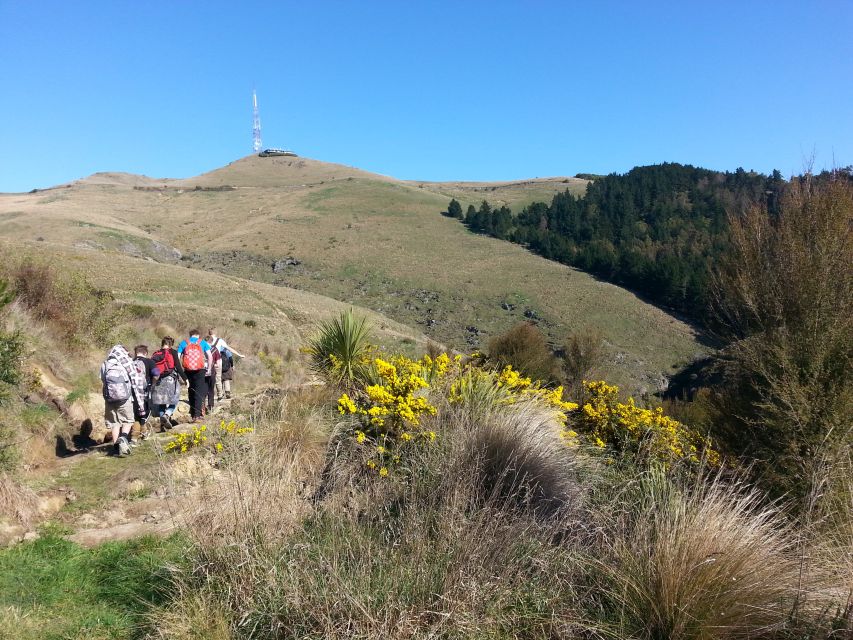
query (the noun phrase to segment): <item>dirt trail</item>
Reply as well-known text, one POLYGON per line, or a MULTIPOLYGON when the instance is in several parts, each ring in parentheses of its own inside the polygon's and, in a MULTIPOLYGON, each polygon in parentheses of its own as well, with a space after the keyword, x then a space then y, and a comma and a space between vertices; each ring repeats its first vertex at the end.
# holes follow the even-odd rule
MULTIPOLYGON (((91 547, 110 541, 124 540, 144 535, 166 535, 179 526, 181 517, 205 476, 215 472, 212 466, 200 464, 189 458, 178 458, 163 451, 167 442, 177 434, 192 432, 192 423, 183 423, 161 434, 158 426, 153 426, 151 435, 145 440, 135 437, 136 445, 130 455, 124 458, 110 457, 111 444, 100 445, 84 450, 70 449, 52 465, 50 475, 43 480, 48 485, 37 492, 38 502, 36 512, 26 526, 11 524, 0 525, 0 546, 37 538, 39 526, 47 522, 54 522, 70 531, 66 538, 85 547, 91 547)), ((225 400, 209 415, 208 426, 233 417, 230 411, 231 401, 225 400)), ((61 386, 51 380, 52 390, 61 398, 61 386)), ((180 419, 186 420, 186 406, 182 403, 180 419)))

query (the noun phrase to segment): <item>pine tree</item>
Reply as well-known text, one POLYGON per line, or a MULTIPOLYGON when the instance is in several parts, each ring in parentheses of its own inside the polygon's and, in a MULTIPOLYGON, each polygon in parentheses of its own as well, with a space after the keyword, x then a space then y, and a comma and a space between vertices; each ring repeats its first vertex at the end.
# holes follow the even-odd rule
POLYGON ((450 201, 448 208, 448 216, 454 218, 461 220, 463 219, 463 215, 462 208, 459 202, 455 198, 450 201))

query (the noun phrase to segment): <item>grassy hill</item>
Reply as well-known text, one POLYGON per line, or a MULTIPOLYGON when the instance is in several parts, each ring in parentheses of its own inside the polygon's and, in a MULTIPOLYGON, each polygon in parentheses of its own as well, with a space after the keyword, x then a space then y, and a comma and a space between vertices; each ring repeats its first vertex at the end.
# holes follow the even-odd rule
POLYGON ((73 248, 107 270, 92 269, 94 277, 132 301, 167 303, 173 294, 184 303, 243 309, 247 295, 263 301, 289 295, 296 302, 286 306, 297 314, 308 303, 291 290, 302 290, 371 309, 451 347, 468 350, 485 346, 489 337, 532 315, 555 344, 560 344, 570 332, 587 327, 602 330, 609 348, 608 378, 629 388, 654 390, 661 377, 702 350, 691 327, 634 297, 631 293, 498 240, 471 234, 455 221, 439 215, 453 196, 465 205, 487 199, 494 204, 506 203, 516 209, 531 201, 546 199, 564 189, 583 190, 585 181, 566 177, 495 183, 437 183, 401 181, 348 167, 301 158, 262 158, 250 156, 195 178, 176 180, 104 172, 67 185, 33 193, 0 195, 0 238, 32 244, 47 252, 73 248), (203 295, 184 281, 205 276, 178 266, 224 274, 277 287, 240 284, 203 295), (101 260, 115 251, 148 261, 101 260), (136 284, 142 276, 149 284, 144 291, 136 284))

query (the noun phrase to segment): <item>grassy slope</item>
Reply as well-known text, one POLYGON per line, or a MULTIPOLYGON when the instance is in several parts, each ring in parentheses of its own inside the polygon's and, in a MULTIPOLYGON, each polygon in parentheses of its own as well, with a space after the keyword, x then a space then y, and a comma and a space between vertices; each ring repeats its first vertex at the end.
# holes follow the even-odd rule
MULTIPOLYGON (((533 255, 518 246, 469 233, 460 223, 438 215, 453 195, 465 205, 485 199, 517 208, 533 199, 546 199, 567 187, 581 189, 583 181, 554 179, 492 184, 403 182, 342 166, 305 159, 246 157, 216 171, 186 180, 157 180, 120 174, 100 174, 71 185, 34 194, 11 194, 0 197, 0 237, 31 241, 41 236, 46 243, 116 250, 154 257, 157 261, 177 261, 170 248, 175 246, 188 258, 187 265, 309 291, 377 311, 458 349, 483 346, 489 337, 523 319, 526 308, 540 315, 543 327, 556 343, 583 326, 601 329, 610 344, 609 378, 634 389, 653 386, 650 382, 700 351, 692 329, 620 288, 533 255), (270 263, 287 255, 302 262, 274 275, 270 263), (196 190, 224 185, 237 188, 224 191, 196 190), (510 312, 501 308, 503 301, 517 306, 510 312), (164 187, 146 192, 133 186, 164 187)), ((137 298, 161 298, 175 286, 173 267, 149 264, 145 268, 146 287, 137 287, 138 269, 122 269, 103 283, 137 298)), ((286 289, 239 283, 230 288, 241 293, 233 308, 270 306, 260 299, 297 295, 286 289)), ((195 289, 178 286, 177 298, 187 304, 221 305, 216 287, 209 288, 210 296, 200 302, 195 289)), ((282 305, 298 313, 306 300, 282 305)), ((188 278, 207 277, 185 269, 188 278)))

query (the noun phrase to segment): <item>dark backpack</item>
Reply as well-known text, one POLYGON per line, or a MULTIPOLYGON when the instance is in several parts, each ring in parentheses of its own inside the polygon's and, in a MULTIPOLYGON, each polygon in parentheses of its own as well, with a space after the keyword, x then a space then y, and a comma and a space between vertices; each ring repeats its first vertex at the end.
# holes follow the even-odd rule
POLYGON ((233 365, 233 359, 229 352, 221 352, 222 368, 222 374, 232 369, 233 365))
POLYGON ((153 352, 152 359, 156 365, 160 368, 162 377, 169 375, 175 371, 175 361, 171 349, 166 348, 153 352))

